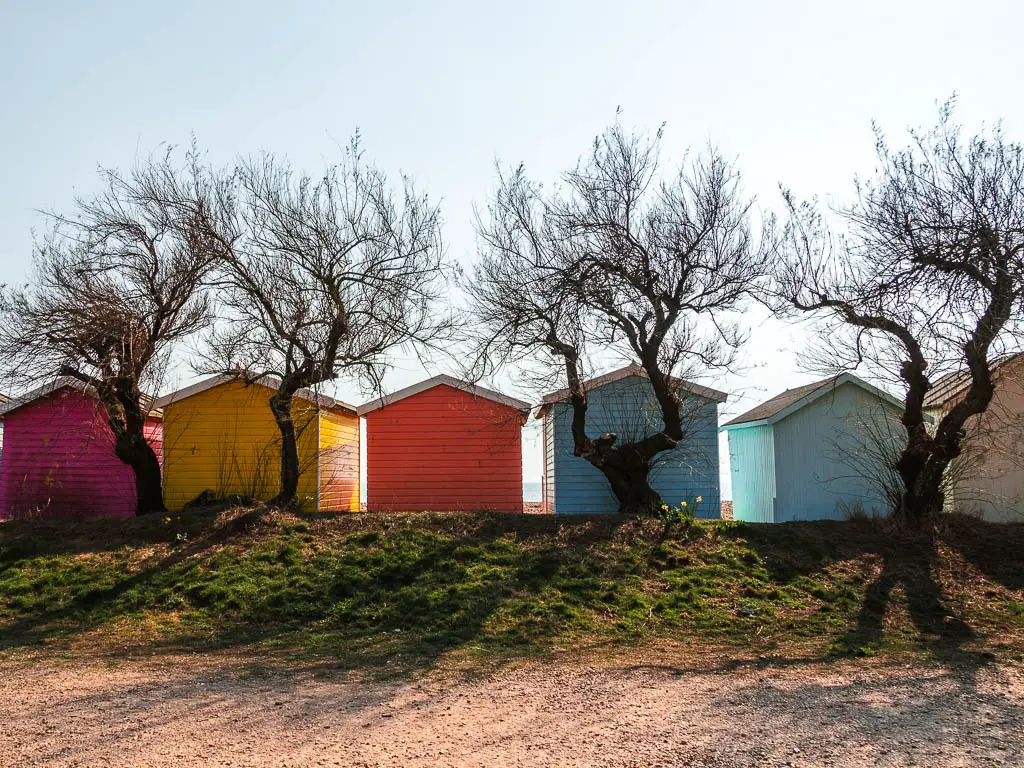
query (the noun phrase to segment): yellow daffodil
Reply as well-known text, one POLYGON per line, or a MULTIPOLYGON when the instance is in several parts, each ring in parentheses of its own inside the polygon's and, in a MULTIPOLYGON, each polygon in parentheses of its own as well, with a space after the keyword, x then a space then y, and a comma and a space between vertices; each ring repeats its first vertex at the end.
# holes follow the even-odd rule
POLYGON ((702 502, 702 496, 698 496, 697 498, 696 496, 696 502, 698 503, 702 502))
POLYGON ((681 504, 682 507, 686 507, 687 506, 687 502, 686 501, 682 501, 681 504))

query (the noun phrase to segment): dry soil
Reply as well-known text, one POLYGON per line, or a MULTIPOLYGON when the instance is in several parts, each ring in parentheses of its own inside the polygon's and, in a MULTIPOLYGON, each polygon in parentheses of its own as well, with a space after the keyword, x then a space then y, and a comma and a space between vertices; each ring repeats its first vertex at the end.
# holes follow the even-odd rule
POLYGON ((763 765, 908 766, 1024 765, 1024 669, 1019 665, 993 664, 976 671, 955 671, 925 663, 883 664, 860 662, 724 669, 557 661, 531 664, 468 679, 451 677, 398 682, 366 681, 311 668, 259 669, 238 660, 186 658, 161 661, 0 663, 0 764, 7 766, 185 766, 758 766, 763 765))

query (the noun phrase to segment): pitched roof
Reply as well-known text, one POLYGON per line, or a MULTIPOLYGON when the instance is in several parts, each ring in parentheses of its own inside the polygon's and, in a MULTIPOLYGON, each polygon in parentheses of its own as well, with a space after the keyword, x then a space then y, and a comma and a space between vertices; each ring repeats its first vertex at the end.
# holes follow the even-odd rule
MULTIPOLYGON (((964 393, 969 387, 972 381, 970 371, 958 371, 943 376, 936 380, 926 395, 923 404, 925 408, 935 408, 940 407, 964 393)), ((1001 357, 994 361, 991 367, 991 372, 996 378, 1013 362, 1024 359, 1024 353, 1017 353, 1001 357)))
POLYGON ((507 406, 523 413, 528 413, 531 407, 529 403, 502 394, 497 392, 451 376, 442 374, 365 403, 356 409, 358 414, 362 416, 440 385, 445 385, 481 398, 490 400, 507 406))
MULTIPOLYGON (((227 373, 216 375, 194 384, 158 398, 153 405, 159 408, 164 408, 173 403, 177 403, 183 400, 219 386, 235 381, 251 385, 260 385, 275 390, 279 388, 281 382, 279 378, 268 375, 247 381, 244 373, 227 373)), ((345 411, 355 414, 356 407, 308 388, 301 388, 296 391, 294 396, 313 403, 325 409, 345 411)))
MULTIPOLYGON (((636 363, 632 363, 624 367, 583 382, 584 389, 589 391, 631 376, 638 376, 644 378, 649 378, 645 369, 636 363)), ((729 397, 726 393, 675 377, 669 379, 674 386, 686 392, 718 402, 724 402, 729 397)), ((541 418, 550 408, 553 404, 568 400, 570 395, 569 388, 563 388, 544 396, 536 418, 541 418)))
MULTIPOLYGON (((28 404, 64 388, 72 388, 84 393, 94 394, 93 388, 76 378, 68 376, 60 376, 34 389, 13 398, 0 395, 0 416, 4 416, 28 404)), ((152 396, 142 392, 140 398, 142 406, 150 409, 148 415, 158 417, 162 416, 152 396)))
POLYGON ((902 407, 902 403, 890 394, 849 373, 844 373, 839 375, 787 390, 725 423, 721 428, 725 428, 758 422, 775 423, 791 413, 813 402, 844 384, 851 383, 885 400, 896 407, 902 407))

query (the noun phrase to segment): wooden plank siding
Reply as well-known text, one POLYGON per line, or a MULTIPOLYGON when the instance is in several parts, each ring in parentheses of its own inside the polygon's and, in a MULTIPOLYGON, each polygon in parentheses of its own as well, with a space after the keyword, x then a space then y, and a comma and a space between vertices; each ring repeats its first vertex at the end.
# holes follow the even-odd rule
MULTIPOLYGON (((78 519, 100 517, 130 517, 136 513, 136 495, 134 475, 130 467, 119 460, 114 451, 114 437, 102 405, 93 397, 73 388, 65 387, 17 408, 5 416, 5 442, 3 459, 0 463, 0 516, 34 515, 78 519)), ((160 458, 161 421, 153 417, 146 422, 145 433, 160 458)))
POLYGON ((319 473, 320 495, 319 508, 323 511, 333 511, 337 510, 358 511, 360 507, 360 421, 357 415, 320 410, 319 439, 320 460, 319 473))
MULTIPOLYGON (((164 406, 165 501, 170 509, 180 508, 204 491, 210 490, 219 497, 235 494, 268 500, 278 493, 280 480, 280 433, 269 406, 274 390, 259 384, 246 386, 243 382, 230 381, 164 406)), ((293 401, 293 417, 296 424, 301 472, 298 492, 299 502, 303 509, 316 510, 318 494, 319 423, 316 406, 308 401, 297 398, 293 401)))
POLYGON ((544 470, 542 479, 543 485, 542 489, 543 513, 554 514, 555 487, 554 466, 555 444, 554 428, 555 420, 549 417, 543 421, 542 428, 543 434, 544 470))
POLYGON ((415 511, 480 510, 521 512, 523 508, 521 433, 521 413, 509 406, 442 384, 367 413, 367 508, 373 510, 415 511))
MULTIPOLYGON (((676 450, 661 454, 650 476, 651 485, 667 503, 678 504, 683 501, 693 504, 697 496, 703 497, 698 509, 699 517, 720 517, 720 491, 716 401, 693 394, 687 396, 685 406, 686 438, 676 450)), ((544 418, 549 437, 546 449, 545 477, 550 484, 548 491, 550 511, 559 514, 613 513, 618 511, 618 503, 604 475, 586 460, 573 455, 573 442, 571 432, 572 407, 564 401, 552 405, 544 418)), ((664 427, 649 380, 639 376, 629 376, 591 390, 588 395, 587 433, 593 437, 610 432, 616 433, 621 441, 634 441, 664 427)))
POLYGON ((767 424, 728 430, 728 447, 730 459, 730 473, 732 484, 733 520, 768 523, 774 522, 776 491, 774 437, 772 425, 767 424))
MULTIPOLYGON (((1018 359, 997 371, 993 398, 985 414, 969 418, 966 427, 967 435, 962 456, 952 468, 953 488, 946 500, 946 510, 976 516, 990 522, 1024 522, 1024 361, 1018 359)), ((933 429, 959 398, 961 394, 941 406, 929 408, 925 412, 934 419, 933 429)))
POLYGON ((887 416, 894 419, 898 412, 863 388, 851 383, 845 383, 774 424, 774 465, 776 492, 774 522, 802 520, 844 519, 855 510, 882 515, 888 514, 888 505, 882 493, 859 465, 858 452, 863 453, 863 442, 869 438, 866 432, 871 420, 887 416))

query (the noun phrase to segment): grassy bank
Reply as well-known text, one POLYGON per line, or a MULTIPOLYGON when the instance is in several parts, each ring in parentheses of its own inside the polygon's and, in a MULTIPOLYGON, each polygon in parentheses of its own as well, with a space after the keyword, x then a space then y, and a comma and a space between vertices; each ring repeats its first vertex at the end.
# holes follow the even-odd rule
POLYGON ((179 517, 81 523, 12 522, 0 525, 0 654, 9 656, 23 649, 100 654, 231 647, 327 656, 344 666, 429 665, 442 658, 538 652, 663 640, 697 647, 712 646, 771 656, 798 653, 823 657, 909 651, 941 654, 983 651, 1020 657, 1024 624, 1024 526, 993 526, 966 520, 950 520, 937 541, 893 540, 876 523, 830 522, 763 526, 710 522, 672 526, 611 516, 587 518, 458 514, 318 516, 228 511, 196 512, 179 517))

